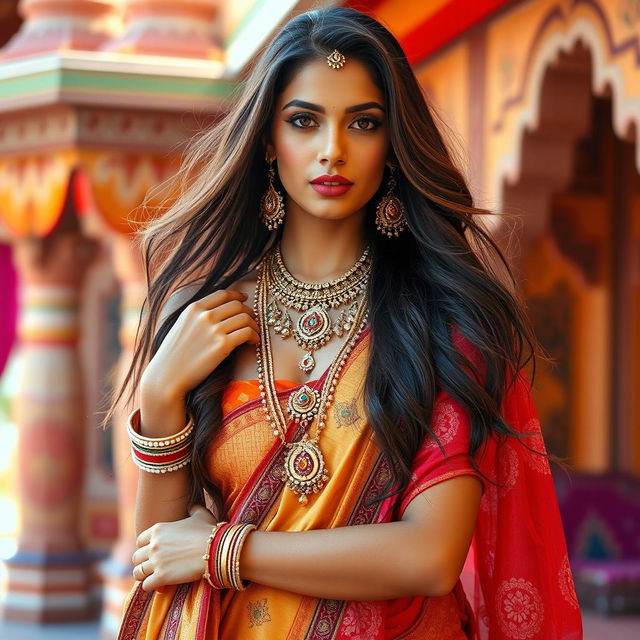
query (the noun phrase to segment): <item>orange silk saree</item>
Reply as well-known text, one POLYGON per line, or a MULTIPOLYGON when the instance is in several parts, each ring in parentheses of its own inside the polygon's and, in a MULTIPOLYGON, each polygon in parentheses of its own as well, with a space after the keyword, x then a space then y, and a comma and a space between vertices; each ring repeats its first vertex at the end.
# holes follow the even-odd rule
MULTIPOLYGON (((510 609, 495 600, 495 570, 488 577, 484 543, 494 544, 496 531, 492 528, 500 511, 494 503, 500 502, 468 461, 469 427, 465 414, 450 396, 440 392, 433 411, 434 429, 444 446, 446 457, 431 437, 426 439, 414 462, 412 480, 405 493, 368 506, 367 499, 379 493, 391 474, 366 422, 362 396, 371 330, 367 327, 352 351, 340 377, 320 444, 330 477, 323 490, 310 496, 307 506, 299 505, 297 496, 283 486, 284 453, 280 440, 274 437, 265 422, 256 381, 235 381, 229 384, 223 396, 223 421, 208 450, 210 477, 221 489, 224 500, 224 521, 255 523, 260 530, 299 531, 394 521, 400 519, 407 505, 428 487, 455 476, 472 474, 483 481, 483 515, 488 531, 473 543, 480 546, 473 599, 479 610, 479 623, 459 581, 451 594, 439 597, 418 596, 381 601, 345 601, 310 597, 251 582, 244 591, 212 589, 205 580, 164 587, 152 593, 145 593, 137 581, 126 599, 119 640, 247 640, 252 639, 289 640, 351 639, 460 640, 471 638, 578 638, 578 635, 543 635, 551 622, 539 608, 527 608, 538 582, 524 578, 519 590, 505 591, 510 609)), ((573 614, 573 583, 565 571, 553 594, 539 592, 539 597, 563 598, 562 588, 566 589, 573 614)), ((566 551, 558 518, 548 532, 560 536, 553 544, 558 548, 557 571, 563 570, 566 551)), ((283 408, 291 391, 299 385, 283 380, 277 382, 278 395, 283 408)), ((500 472, 493 449, 486 454, 491 478, 500 472)), ((301 434, 291 422, 286 441, 298 440, 301 434)), ((553 514, 555 495, 551 494, 544 508, 553 514)), ((319 388, 328 371, 315 383, 319 388)), ((556 609, 566 613, 561 601, 556 609)), ((492 555, 495 568, 495 548, 492 555)))

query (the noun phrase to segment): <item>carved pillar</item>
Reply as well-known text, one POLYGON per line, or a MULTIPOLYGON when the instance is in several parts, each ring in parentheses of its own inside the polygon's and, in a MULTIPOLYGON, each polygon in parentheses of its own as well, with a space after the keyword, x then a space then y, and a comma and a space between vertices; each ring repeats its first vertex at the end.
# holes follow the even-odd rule
POLYGON ((125 33, 121 38, 105 45, 105 49, 145 54, 221 60, 223 56, 221 42, 219 14, 219 0, 183 0, 179 2, 172 0, 125 0, 125 33))
POLYGON ((48 51, 67 50, 95 50, 107 40, 119 34, 122 24, 120 12, 120 0, 21 0, 19 10, 25 20, 21 29, 6 46, 2 52, 2 57, 9 58, 48 51))
MULTIPOLYGON (((123 407, 114 417, 112 428, 113 432, 114 464, 117 484, 119 535, 109 559, 103 566, 103 575, 105 583, 102 624, 102 638, 115 638, 120 625, 124 600, 133 584, 131 556, 135 550, 135 504, 138 474, 138 470, 131 458, 129 441, 124 425, 130 411, 123 407)), ((114 270, 122 288, 121 326, 119 335, 122 349, 118 364, 117 384, 123 381, 133 356, 134 342, 146 289, 143 271, 138 249, 127 235, 113 237, 112 250, 114 270)))
POLYGON ((84 469, 84 420, 83 391, 78 349, 79 327, 79 294, 83 277, 96 252, 96 243, 75 231, 54 233, 47 237, 17 240, 14 252, 14 259, 21 281, 21 305, 18 330, 22 359, 22 369, 14 411, 19 433, 18 450, 18 494, 21 507, 17 553, 7 561, 8 583, 4 614, 9 619, 43 622, 82 620, 90 616, 89 574, 90 558, 85 552, 80 533, 80 514, 84 469))

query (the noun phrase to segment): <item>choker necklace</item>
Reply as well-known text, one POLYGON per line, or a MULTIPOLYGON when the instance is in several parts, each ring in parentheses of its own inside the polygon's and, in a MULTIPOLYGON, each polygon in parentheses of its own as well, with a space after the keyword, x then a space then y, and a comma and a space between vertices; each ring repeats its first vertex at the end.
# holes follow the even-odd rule
POLYGON ((333 400, 338 377, 349 355, 366 325, 368 314, 368 298, 366 293, 357 305, 352 323, 344 343, 328 370, 320 391, 305 384, 299 389, 291 393, 287 405, 287 412, 292 420, 302 426, 305 431, 298 442, 286 442, 286 435, 288 422, 282 410, 275 386, 269 326, 267 320, 267 298, 272 286, 268 265, 269 261, 266 257, 259 265, 254 300, 254 312, 259 321, 261 339, 256 348, 258 378, 262 404, 268 425, 273 429, 273 435, 279 438, 288 451, 285 459, 284 468, 289 489, 299 496, 299 503, 305 505, 308 500, 307 496, 322 489, 329 477, 318 442, 321 431, 324 427, 329 407, 333 400), (317 419, 317 433, 312 439, 309 435, 310 425, 317 419))
POLYGON ((329 342, 334 335, 341 337, 352 328, 357 308, 356 298, 366 291, 371 267, 370 248, 366 247, 361 257, 343 276, 327 282, 319 283, 306 283, 295 279, 285 266, 279 245, 275 251, 265 257, 265 270, 270 280, 269 290, 274 299, 267 305, 266 316, 267 323, 274 328, 274 332, 284 339, 293 336, 299 346, 307 352, 299 362, 299 368, 305 373, 311 373, 316 363, 313 353, 329 342), (351 305, 346 309, 342 309, 336 319, 332 320, 328 311, 346 305, 351 305), (302 313, 294 325, 291 315, 292 309, 302 313), (278 302, 284 307, 284 311, 279 307, 278 302))

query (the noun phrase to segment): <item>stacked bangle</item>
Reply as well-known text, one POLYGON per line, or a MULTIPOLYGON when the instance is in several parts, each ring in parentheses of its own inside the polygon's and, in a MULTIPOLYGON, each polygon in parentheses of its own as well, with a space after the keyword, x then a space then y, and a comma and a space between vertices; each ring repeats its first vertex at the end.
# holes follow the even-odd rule
POLYGON ((222 525, 227 524, 226 521, 217 522, 214 526, 208 539, 206 552, 203 556, 204 563, 205 567, 204 573, 204 577, 213 588, 219 588, 211 581, 211 575, 209 571, 209 560, 211 553, 211 548, 213 540, 217 531, 222 525))
POLYGON ((230 588, 241 591, 245 589, 248 583, 241 580, 239 566, 239 559, 244 542, 249 532, 256 529, 255 524, 245 523, 232 524, 225 521, 216 523, 209 537, 206 552, 203 557, 205 561, 205 569, 204 576, 212 587, 218 589, 230 588))
POLYGON ((127 432, 131 442, 131 449, 133 461, 142 470, 153 473, 164 473, 174 471, 185 467, 191 460, 191 447, 193 439, 193 416, 188 414, 188 423, 181 431, 165 438, 151 438, 140 435, 140 409, 135 409, 130 415, 127 422, 127 432))

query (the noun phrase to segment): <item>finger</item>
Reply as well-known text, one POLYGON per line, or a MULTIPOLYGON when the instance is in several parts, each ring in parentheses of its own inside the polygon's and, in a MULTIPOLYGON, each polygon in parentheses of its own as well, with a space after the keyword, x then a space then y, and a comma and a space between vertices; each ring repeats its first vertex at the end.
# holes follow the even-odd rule
POLYGON ((151 537, 151 528, 149 528, 142 532, 141 532, 137 538, 136 545, 139 548, 146 545, 150 543, 151 537))
POLYGON ((144 561, 149 559, 150 555, 149 553, 150 549, 149 545, 144 545, 146 546, 140 548, 135 551, 132 557, 132 564, 137 565, 141 564, 144 561))
POLYGON ((145 577, 147 577, 154 573, 154 569, 151 560, 146 560, 142 562, 139 564, 142 575, 145 577))
POLYGON ((160 582, 158 578, 154 577, 154 574, 150 574, 152 575, 146 578, 142 582, 142 589, 148 592, 153 591, 163 586, 160 582))
POLYGON ((229 335, 236 330, 245 327, 250 327, 257 333, 259 333, 259 328, 257 322, 251 317, 245 314, 238 314, 218 323, 218 328, 226 334, 229 335))
POLYGON ((260 340, 260 335, 258 331, 254 330, 254 328, 249 326, 245 326, 227 334, 233 345, 238 345, 245 342, 249 342, 251 344, 257 344, 260 340))
POLYGON ((141 564, 139 564, 134 567, 132 574, 135 580, 143 581, 147 578, 149 574, 147 569, 143 568, 141 564))
POLYGON ((205 309, 212 309, 233 300, 245 300, 249 297, 240 291, 228 289, 220 289, 198 300, 193 304, 196 308, 205 309))
POLYGON ((208 311, 208 316, 211 322, 218 323, 233 316, 245 313, 255 319, 254 311, 248 306, 244 304, 239 300, 233 300, 208 311))

